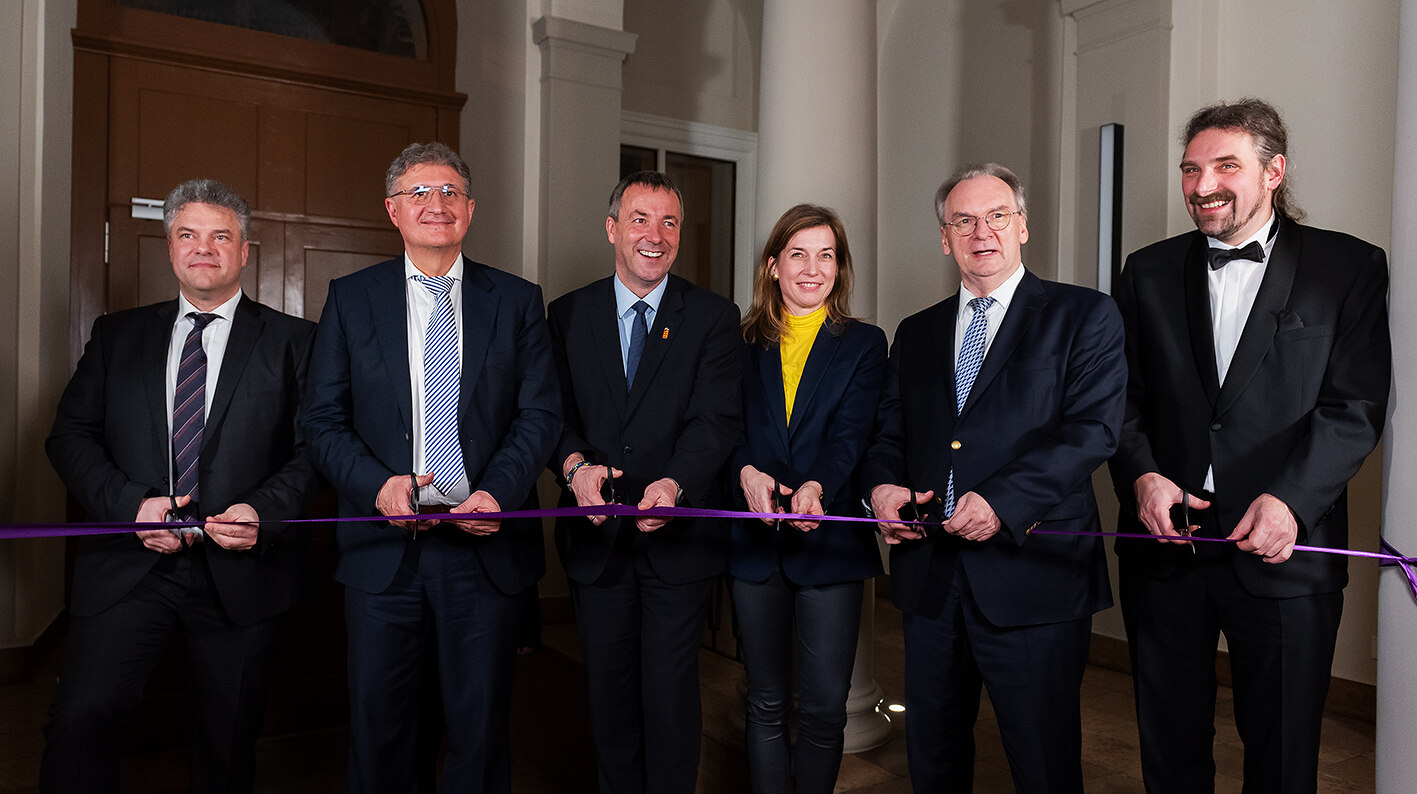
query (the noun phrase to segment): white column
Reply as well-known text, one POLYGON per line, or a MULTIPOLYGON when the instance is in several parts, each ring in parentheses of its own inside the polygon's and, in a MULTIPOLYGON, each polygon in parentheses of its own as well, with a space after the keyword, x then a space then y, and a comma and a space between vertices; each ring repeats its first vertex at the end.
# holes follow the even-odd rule
MULTIPOLYGON (((756 252, 777 219, 788 207, 805 202, 833 207, 841 217, 852 249, 855 282, 851 305, 856 316, 876 317, 877 130, 876 125, 876 3, 871 0, 764 0, 760 84, 756 252)), ((861 629, 848 706, 846 752, 857 752, 881 745, 890 735, 890 721, 876 708, 884 696, 873 678, 872 661, 874 586, 869 582, 863 600, 861 629)))
MULTIPOLYGON (((1383 536, 1404 555, 1417 555, 1417 493, 1410 485, 1417 480, 1417 397, 1417 348, 1407 342, 1417 337, 1417 227, 1412 222, 1417 216, 1417 64, 1417 0, 1402 0, 1400 14, 1396 147, 1394 169, 1393 238, 1390 264, 1390 310, 1394 352, 1394 395, 1385 442, 1383 536)), ((1417 604, 1401 571, 1387 568, 1379 580, 1379 634, 1377 680, 1377 790, 1381 792, 1409 791, 1417 777, 1417 754, 1412 753, 1412 737, 1417 731, 1417 604)))

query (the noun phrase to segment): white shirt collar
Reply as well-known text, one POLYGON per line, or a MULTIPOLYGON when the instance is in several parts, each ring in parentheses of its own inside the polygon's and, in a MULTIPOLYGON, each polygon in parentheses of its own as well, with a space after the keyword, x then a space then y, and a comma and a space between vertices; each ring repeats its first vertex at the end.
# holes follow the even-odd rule
MULTIPOLYGON (((1025 270, 1024 266, 1020 263, 1013 274, 988 296, 994 298, 1001 314, 1006 312, 1014 294, 1022 280, 1025 270)), ((960 289, 960 312, 968 311, 968 304, 970 300, 978 296, 973 293, 961 282, 960 289)))
MULTIPOLYGON (((239 287, 233 296, 208 313, 215 314, 228 322, 233 321, 235 310, 243 295, 242 291, 239 287)), ((185 318, 190 313, 203 313, 201 309, 196 308, 186 297, 179 292, 179 303, 177 316, 178 322, 185 318)))
MULTIPOLYGON (((464 273, 464 260, 460 254, 446 275, 453 278, 456 281, 462 281, 464 273)), ((417 277, 427 276, 414 265, 406 253, 404 257, 405 267, 405 280, 417 277)))

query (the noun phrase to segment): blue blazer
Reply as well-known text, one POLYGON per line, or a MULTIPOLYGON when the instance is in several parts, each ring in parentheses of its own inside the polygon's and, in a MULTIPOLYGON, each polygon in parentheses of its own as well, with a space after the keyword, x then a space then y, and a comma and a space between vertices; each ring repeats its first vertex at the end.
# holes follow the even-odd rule
MULTIPOLYGON (((337 489, 341 516, 374 516, 377 493, 390 476, 410 474, 413 466, 412 391, 409 366, 403 257, 333 280, 314 340, 303 424, 318 467, 337 489)), ((535 508, 535 482, 561 429, 560 399, 539 286, 465 258, 462 298, 462 366, 458 409, 459 437, 471 490, 489 492, 504 510, 535 508)), ((336 580, 369 593, 383 593, 394 579, 408 533, 379 522, 342 524, 336 533, 336 580)), ((464 536, 459 541, 475 546, 489 579, 504 593, 517 593, 534 583, 544 572, 544 547, 540 520, 504 521, 499 531, 487 536, 464 536)))
MULTIPOLYGON (((855 320, 842 325, 824 324, 813 343, 796 394, 791 424, 787 423, 780 348, 743 344, 743 400, 744 432, 730 465, 729 478, 739 499, 743 500, 738 473, 749 464, 793 489, 813 479, 823 486, 823 506, 829 515, 861 515, 855 474, 871 432, 885 370, 887 347, 884 331, 873 325, 855 320)), ((872 524, 826 522, 806 533, 783 524, 780 530, 757 520, 734 520, 732 531, 730 573, 737 578, 761 583, 771 576, 780 558, 786 577, 796 584, 819 585, 868 579, 883 572, 872 524)))
POLYGON ((938 610, 956 568, 961 566, 980 610, 991 623, 1005 627, 1057 622, 1085 617, 1112 604, 1102 540, 1096 537, 1029 534, 1034 526, 1096 532, 1100 526, 1091 476, 1117 449, 1128 374, 1121 317, 1112 298, 1087 288, 1044 281, 1026 271, 961 411, 955 411, 953 354, 959 294, 903 320, 896 333, 878 418, 878 432, 865 465, 864 486, 891 483, 944 495, 953 465, 956 495, 978 492, 998 515, 1003 528, 986 542, 971 542, 940 533, 891 548, 892 599, 904 612, 928 614, 938 610))

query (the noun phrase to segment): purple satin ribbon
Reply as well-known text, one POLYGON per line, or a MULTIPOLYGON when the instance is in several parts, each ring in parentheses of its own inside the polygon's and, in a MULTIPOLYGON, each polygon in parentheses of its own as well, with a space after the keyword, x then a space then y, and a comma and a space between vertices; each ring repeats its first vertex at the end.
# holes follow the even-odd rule
MULTIPOLYGON (((877 523, 876 519, 850 516, 825 516, 791 513, 768 513, 683 507, 659 507, 642 510, 634 505, 607 504, 598 506, 476 513, 427 513, 418 515, 291 519, 281 523, 293 524, 379 522, 406 520, 431 521, 480 520, 498 520, 523 518, 609 516, 685 518, 734 518, 776 521, 789 520, 826 521, 844 523, 877 523)), ((171 530, 186 527, 201 527, 207 522, 195 520, 183 522, 80 522, 63 524, 17 523, 0 525, 0 539, 103 535, 155 529, 171 530)), ((1380 540, 1382 551, 1376 552, 1303 545, 1295 545, 1293 550, 1377 559, 1381 567, 1397 566, 1402 570, 1417 600, 1417 558, 1404 556, 1385 540, 1380 540)), ((1034 527, 1029 534, 1155 539, 1160 536, 1140 533, 1053 530, 1034 527)), ((1192 536, 1188 539, 1193 542, 1235 543, 1229 539, 1192 536)), ((937 522, 900 520, 894 523, 938 526, 937 522)))

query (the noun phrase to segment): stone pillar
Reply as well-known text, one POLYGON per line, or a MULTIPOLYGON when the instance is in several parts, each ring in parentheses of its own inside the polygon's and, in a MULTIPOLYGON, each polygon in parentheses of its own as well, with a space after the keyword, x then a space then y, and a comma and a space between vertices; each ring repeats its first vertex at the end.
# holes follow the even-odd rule
MULTIPOLYGON (((1393 236, 1390 266, 1390 310, 1394 352, 1394 393, 1384 447, 1384 485, 1383 536, 1404 555, 1417 555, 1417 492, 1410 486, 1417 478, 1417 403, 1408 387, 1417 388, 1417 349, 1402 341, 1417 338, 1417 229, 1411 222, 1417 215, 1417 42, 1417 0, 1402 0, 1400 14, 1396 146, 1394 168, 1393 236)), ((1417 755, 1412 754, 1412 736, 1417 730, 1417 662, 1417 603, 1402 572, 1385 568, 1379 579, 1379 636, 1377 673, 1376 774, 1377 791, 1408 791, 1417 777, 1417 755)))
POLYGON ((533 39, 542 53, 541 112, 539 282, 548 301, 613 271, 613 252, 603 231, 608 198, 619 177, 619 151, 623 60, 634 48, 636 34, 556 16, 545 16, 533 22, 533 39))
MULTIPOLYGON (((756 241, 756 252, 779 216, 793 204, 808 202, 833 207, 841 217, 852 247, 855 284, 851 305, 856 316, 876 317, 877 136, 876 131, 876 3, 869 0, 764 0, 761 67, 756 241)), ((872 674, 874 585, 868 582, 863 600, 862 625, 848 708, 846 752, 857 752, 881 745, 890 735, 890 720, 876 708, 883 696, 872 674)))

